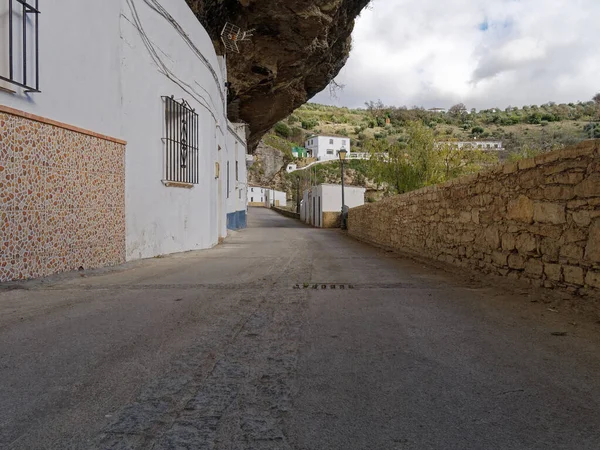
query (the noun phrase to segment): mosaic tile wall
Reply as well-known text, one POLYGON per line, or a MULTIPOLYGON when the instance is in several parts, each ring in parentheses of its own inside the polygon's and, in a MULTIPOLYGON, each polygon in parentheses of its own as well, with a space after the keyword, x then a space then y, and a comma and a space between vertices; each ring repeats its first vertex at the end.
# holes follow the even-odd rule
POLYGON ((123 263, 125 259, 125 145, 108 140, 17 116, 0 112, 0 282, 40 277, 71 270, 94 268, 123 263))

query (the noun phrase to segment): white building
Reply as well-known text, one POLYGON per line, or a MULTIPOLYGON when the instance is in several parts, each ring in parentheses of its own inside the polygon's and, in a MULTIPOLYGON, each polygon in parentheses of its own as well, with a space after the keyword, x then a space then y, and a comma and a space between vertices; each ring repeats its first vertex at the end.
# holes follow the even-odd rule
POLYGON ((452 145, 460 149, 476 149, 488 151, 500 151, 504 149, 502 141, 496 140, 474 140, 470 141, 448 142, 441 142, 437 143, 438 146, 445 145, 452 145))
POLYGON ((258 186, 249 186, 248 191, 248 196, 247 198, 249 206, 253 206, 264 207, 266 203, 266 190, 268 189, 258 186))
POLYGON ((338 153, 343 148, 348 152, 352 151, 349 137, 316 135, 311 137, 306 141, 305 146, 308 152, 308 156, 321 160, 329 160, 338 159, 338 153))
POLYGON ((154 5, 142 0, 39 2, 40 15, 35 0, 7 0, 0 3, 0 30, 12 30, 13 51, 9 53, 7 39, 0 38, 0 134, 9 137, 0 141, 0 163, 5 169, 0 180, 0 213, 21 207, 21 214, 8 216, 9 227, 0 229, 0 240, 10 240, 7 228, 25 230, 11 254, 0 254, 0 260, 10 258, 11 265, 0 264, 0 281, 37 277, 71 269, 99 267, 141 258, 211 247, 227 234, 227 227, 238 228, 246 223, 246 142, 244 126, 228 123, 226 107, 226 59, 217 55, 210 37, 184 0, 156 0, 154 5), (7 184, 17 168, 23 171, 19 188, 7 184), (26 9, 27 21, 22 20, 23 3, 26 9), (44 42, 36 53, 35 41, 44 42), (29 224, 27 228, 20 227, 19 220, 29 224), (11 189, 15 196, 2 195, 11 189))
MULTIPOLYGON (((342 194, 341 185, 327 184, 321 184, 304 191, 300 209, 300 216, 301 220, 316 227, 325 228, 335 228, 340 226, 340 221, 342 206, 342 194)), ((352 208, 364 205, 365 188, 349 186, 345 186, 344 189, 345 204, 348 208, 352 208)))
POLYGON ((274 206, 279 207, 283 207, 287 206, 287 193, 285 192, 272 189, 266 189, 265 203, 268 208, 274 206))
POLYGON ((269 208, 273 206, 287 206, 287 194, 282 191, 278 191, 270 188, 257 186, 250 186, 248 194, 248 205, 256 207, 265 207, 269 208))

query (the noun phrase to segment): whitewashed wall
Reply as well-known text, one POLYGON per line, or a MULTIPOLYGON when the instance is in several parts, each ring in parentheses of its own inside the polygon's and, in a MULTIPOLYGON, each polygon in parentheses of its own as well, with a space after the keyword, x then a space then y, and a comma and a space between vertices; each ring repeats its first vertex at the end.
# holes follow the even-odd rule
POLYGON ((226 234, 227 213, 234 209, 235 181, 235 139, 230 135, 224 103, 225 87, 224 69, 215 52, 211 39, 183 0, 163 0, 161 4, 182 29, 176 29, 168 18, 156 12, 142 0, 125 0, 121 24, 123 44, 122 57, 123 135, 128 139, 126 204, 127 212, 127 258, 132 259, 210 247, 226 234), (185 99, 199 115, 200 131, 200 182, 191 189, 169 188, 163 185, 163 147, 164 108, 161 96, 172 96, 178 99, 185 99), (228 160, 230 173, 229 199, 227 195, 227 164, 228 160), (215 161, 220 163, 221 177, 216 177, 215 161), (197 49, 191 48, 190 41, 197 49))
POLYGON ((346 137, 320 136, 313 136, 307 140, 305 146, 307 150, 312 151, 312 155, 319 160, 333 160, 339 158, 338 153, 344 147, 349 153, 351 150, 350 138, 346 137), (328 155, 327 151, 332 151, 332 153, 328 155))
MULTIPOLYGON (((22 89, 6 82, 0 82, 0 87, 15 91, 12 93, 0 90, 0 104, 114 137, 122 138, 120 107, 121 95, 120 82, 121 46, 119 17, 123 0, 82 1, 78 0, 40 0, 41 15, 39 23, 40 93, 24 94, 22 89)), ((8 71, 8 3, 3 0, 0 4, 0 72, 7 77, 8 71)), ((19 39, 15 39, 15 74, 20 77, 22 64, 19 39)), ((33 70, 34 49, 28 47, 28 67, 33 70)), ((21 28, 15 23, 14 37, 18 37, 21 28)), ((32 41, 33 35, 29 32, 27 40, 32 41)), ((27 74, 30 81, 33 74, 27 74)))
MULTIPOLYGON (((0 91, 0 104, 100 133, 126 140, 126 236, 128 260, 211 247, 227 234, 227 213, 246 209, 245 134, 240 127, 229 124, 226 118, 226 67, 224 59, 216 55, 211 39, 184 0, 161 0, 153 2, 165 12, 160 14, 144 0, 105 0, 98 2, 75 0, 45 0, 40 3, 40 93, 26 95, 18 88, 2 83, 0 87, 8 87, 16 92, 0 91), (176 100, 185 99, 199 115, 199 184, 190 189, 167 187, 163 184, 165 111, 162 96, 174 96, 176 100), (228 202, 224 186, 227 161, 231 161, 232 193, 228 202), (243 190, 241 197, 236 189, 234 170, 236 158, 239 162, 239 185, 243 190), (216 162, 221 169, 217 175, 216 162)), ((0 26, 6 26, 5 2, 0 2, 0 26)))
MULTIPOLYGON (((342 202, 341 185, 334 185, 324 184, 319 186, 322 197, 322 211, 327 212, 332 212, 341 211, 342 202)), ((345 204, 350 208, 364 205, 364 195, 366 190, 363 188, 349 186, 345 186, 344 190, 345 204)))

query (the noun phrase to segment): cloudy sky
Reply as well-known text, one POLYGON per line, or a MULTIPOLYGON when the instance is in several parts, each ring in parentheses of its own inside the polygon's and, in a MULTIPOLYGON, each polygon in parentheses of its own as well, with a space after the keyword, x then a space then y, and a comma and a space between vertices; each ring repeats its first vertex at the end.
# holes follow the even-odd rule
POLYGON ((358 18, 353 37, 353 48, 349 61, 335 81, 346 86, 334 99, 327 90, 314 97, 313 102, 361 108, 365 101, 381 99, 385 104, 399 106, 448 107, 462 101, 469 109, 543 104, 549 101, 562 102, 588 101, 600 88, 600 0, 375 0, 358 18))

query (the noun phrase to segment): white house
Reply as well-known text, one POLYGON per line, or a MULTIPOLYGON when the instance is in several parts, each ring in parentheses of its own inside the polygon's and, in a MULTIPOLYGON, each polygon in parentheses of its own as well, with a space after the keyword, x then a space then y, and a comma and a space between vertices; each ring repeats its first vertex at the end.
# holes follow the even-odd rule
MULTIPOLYGON (((340 226, 340 220, 342 205, 342 192, 341 185, 329 184, 321 184, 304 191, 300 211, 300 216, 301 220, 316 227, 325 228, 334 228, 340 226)), ((344 200, 345 204, 348 208, 352 208, 364 205, 365 188, 350 186, 344 186, 344 200)))
POLYGON ((0 28, 8 34, 12 30, 12 53, 7 38, 0 39, 0 138, 0 214, 7 226, 0 226, 0 240, 10 243, 11 251, 0 253, 0 281, 37 277, 68 270, 106 266, 140 258, 212 247, 232 228, 244 227, 246 211, 246 139, 244 126, 228 123, 226 105, 226 58, 217 55, 211 39, 184 0, 135 0, 38 2, 34 0, 6 0, 0 3, 0 28), (18 175, 19 186, 10 181, 18 175))
POLYGON ((279 207, 283 207, 287 206, 287 193, 285 192, 272 189, 266 189, 265 203, 267 207, 277 206, 279 207))
POLYGON ((247 201, 249 206, 253 206, 264 207, 266 203, 266 193, 267 189, 259 186, 249 186, 248 191, 247 201))
POLYGON ((337 159, 339 151, 343 148, 348 152, 352 151, 349 137, 315 135, 308 138, 305 144, 309 157, 317 158, 319 160, 330 160, 337 159))
POLYGON ((270 188, 257 186, 250 186, 248 194, 248 206, 265 207, 269 208, 272 206, 287 206, 287 194, 282 191, 278 191, 270 188))
POLYGON ((436 144, 438 147, 445 144, 453 145, 460 149, 477 149, 487 151, 499 151, 503 150, 503 142, 498 140, 473 140, 469 141, 449 142, 440 142, 436 144))

